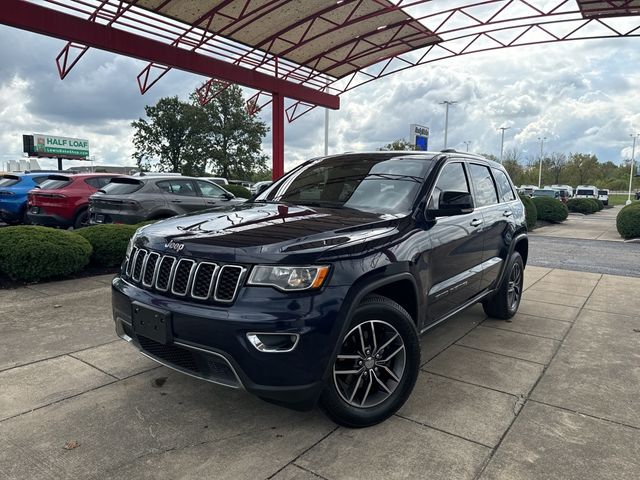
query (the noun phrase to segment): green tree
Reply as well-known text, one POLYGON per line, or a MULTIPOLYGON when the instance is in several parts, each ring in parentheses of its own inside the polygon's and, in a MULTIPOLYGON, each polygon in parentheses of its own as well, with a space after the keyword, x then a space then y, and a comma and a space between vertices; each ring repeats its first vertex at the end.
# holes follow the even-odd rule
POLYGON ((595 182, 599 165, 597 157, 592 154, 588 154, 574 153, 576 154, 571 154, 567 166, 567 172, 573 184, 579 184, 583 185, 595 182))
POLYGON ((402 139, 398 139, 384 146, 379 148, 379 151, 411 151, 416 150, 416 146, 412 144, 403 138, 402 139))
MULTIPOLYGON (((267 157, 263 155, 261 149, 262 139, 268 131, 268 126, 257 117, 249 115, 245 108, 245 104, 240 87, 231 85, 200 110, 204 113, 206 127, 205 138, 205 156, 209 169, 218 176, 233 179, 247 180, 255 174, 267 174, 267 157)), ((195 96, 192 96, 195 104, 195 96)))
POLYGON ((149 170, 156 166, 161 171, 171 171, 194 175, 201 174, 204 170, 206 162, 204 155, 205 137, 204 133, 205 120, 202 110, 194 105, 181 101, 176 97, 166 97, 160 99, 156 105, 144 107, 147 119, 141 118, 130 125, 135 129, 133 141, 135 149, 133 156, 141 170, 149 170))

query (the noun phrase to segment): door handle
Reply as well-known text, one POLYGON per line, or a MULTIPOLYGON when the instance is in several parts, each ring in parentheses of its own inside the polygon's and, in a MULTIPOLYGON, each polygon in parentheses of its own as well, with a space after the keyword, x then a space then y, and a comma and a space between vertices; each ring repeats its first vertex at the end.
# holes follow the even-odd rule
POLYGON ((483 222, 483 220, 479 219, 474 219, 470 222, 470 226, 476 227, 482 224, 483 222))
POLYGON ((513 212, 509 210, 505 210, 503 213, 504 218, 505 217, 509 217, 512 216, 513 212))
POLYGON ((171 200, 172 203, 182 203, 182 200, 171 200))

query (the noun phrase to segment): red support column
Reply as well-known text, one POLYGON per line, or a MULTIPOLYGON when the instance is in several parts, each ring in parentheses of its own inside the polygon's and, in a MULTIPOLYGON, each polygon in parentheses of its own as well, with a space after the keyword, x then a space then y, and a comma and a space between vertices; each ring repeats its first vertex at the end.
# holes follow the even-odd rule
POLYGON ((272 177, 274 181, 281 177, 284 173, 284 96, 278 93, 273 93, 272 102, 272 177))

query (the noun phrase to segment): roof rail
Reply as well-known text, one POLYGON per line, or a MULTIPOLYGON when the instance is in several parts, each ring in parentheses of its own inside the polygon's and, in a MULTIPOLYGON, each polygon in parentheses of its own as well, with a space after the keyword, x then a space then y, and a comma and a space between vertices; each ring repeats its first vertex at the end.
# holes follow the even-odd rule
POLYGON ((448 149, 443 149, 442 148, 441 153, 458 153, 458 151, 456 149, 452 148, 446 148, 448 149))

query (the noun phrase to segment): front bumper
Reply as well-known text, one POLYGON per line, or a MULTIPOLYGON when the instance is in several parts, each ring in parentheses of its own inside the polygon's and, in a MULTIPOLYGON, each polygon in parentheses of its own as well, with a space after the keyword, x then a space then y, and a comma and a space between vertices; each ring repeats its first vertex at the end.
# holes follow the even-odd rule
POLYGON ((193 302, 161 295, 132 285, 119 277, 113 280, 113 313, 118 335, 136 346, 141 352, 160 363, 190 375, 233 388, 242 388, 266 400, 303 410, 313 407, 323 388, 326 373, 341 331, 344 314, 343 301, 347 293, 348 287, 327 287, 322 292, 311 294, 286 294, 270 288, 244 286, 232 306, 221 306, 193 302), (133 301, 169 312, 171 316, 171 342, 165 345, 135 333, 132 320, 132 305, 133 301), (292 351, 274 353, 260 352, 246 339, 249 332, 299 334, 297 345, 292 351))

